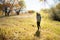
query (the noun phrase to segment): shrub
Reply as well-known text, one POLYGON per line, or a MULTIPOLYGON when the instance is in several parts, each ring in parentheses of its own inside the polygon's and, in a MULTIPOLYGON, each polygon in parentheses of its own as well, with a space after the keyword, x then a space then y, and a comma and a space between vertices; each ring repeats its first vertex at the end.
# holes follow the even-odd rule
POLYGON ((59 21, 60 21, 60 8, 59 10, 58 5, 60 5, 59 3, 57 6, 56 4, 56 7, 51 8, 52 13, 50 14, 52 15, 50 15, 52 19, 59 21))
POLYGON ((54 9, 52 9, 52 11, 51 15, 52 19, 60 21, 60 10, 54 9))

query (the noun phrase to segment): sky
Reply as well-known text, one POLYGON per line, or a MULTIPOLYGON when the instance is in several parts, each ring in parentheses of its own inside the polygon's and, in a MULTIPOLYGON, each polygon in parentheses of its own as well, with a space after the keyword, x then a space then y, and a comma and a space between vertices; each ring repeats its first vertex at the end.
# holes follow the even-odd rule
POLYGON ((58 0, 53 1, 55 0, 48 0, 45 2, 41 2, 38 0, 25 0, 26 8, 26 10, 31 10, 40 11, 41 8, 49 8, 55 4, 55 2, 58 2, 58 0))
MULTIPOLYGON (((60 2, 60 0, 46 0, 46 2, 40 2, 40 0, 24 0, 26 5, 26 10, 32 10, 39 11, 43 8, 49 8, 53 6, 55 6, 53 5, 57 3, 60 2)), ((3 0, 0 0, 0 4, 1 4, 3 0)), ((17 2, 16 1, 16 3, 17 3, 17 2)))

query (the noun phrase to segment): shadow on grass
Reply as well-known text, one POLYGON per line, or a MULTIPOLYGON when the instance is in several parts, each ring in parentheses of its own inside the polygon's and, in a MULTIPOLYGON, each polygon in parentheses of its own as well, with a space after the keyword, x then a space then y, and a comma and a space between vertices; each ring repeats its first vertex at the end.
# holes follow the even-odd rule
POLYGON ((34 36, 39 37, 40 37, 40 31, 38 29, 35 34, 34 35, 34 36))
POLYGON ((13 15, 6 16, 4 15, 0 16, 0 18, 8 17, 13 16, 18 16, 15 14, 13 15))
POLYGON ((0 16, 0 18, 7 17, 5 16, 0 16))

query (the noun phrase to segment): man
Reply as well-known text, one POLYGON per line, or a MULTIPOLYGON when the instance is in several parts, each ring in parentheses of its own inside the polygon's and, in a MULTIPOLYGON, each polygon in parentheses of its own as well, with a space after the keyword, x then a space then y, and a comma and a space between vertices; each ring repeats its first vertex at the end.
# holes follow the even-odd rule
POLYGON ((37 11, 36 15, 37 23, 38 31, 39 29, 41 20, 41 16, 37 11))

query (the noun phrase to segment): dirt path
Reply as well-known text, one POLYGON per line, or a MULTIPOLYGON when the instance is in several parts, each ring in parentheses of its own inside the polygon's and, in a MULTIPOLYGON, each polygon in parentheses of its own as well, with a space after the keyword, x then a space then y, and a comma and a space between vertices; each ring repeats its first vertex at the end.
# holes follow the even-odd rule
POLYGON ((28 15, 22 15, 14 16, 12 17, 21 18, 32 18, 34 16, 30 14, 26 14, 28 15))

